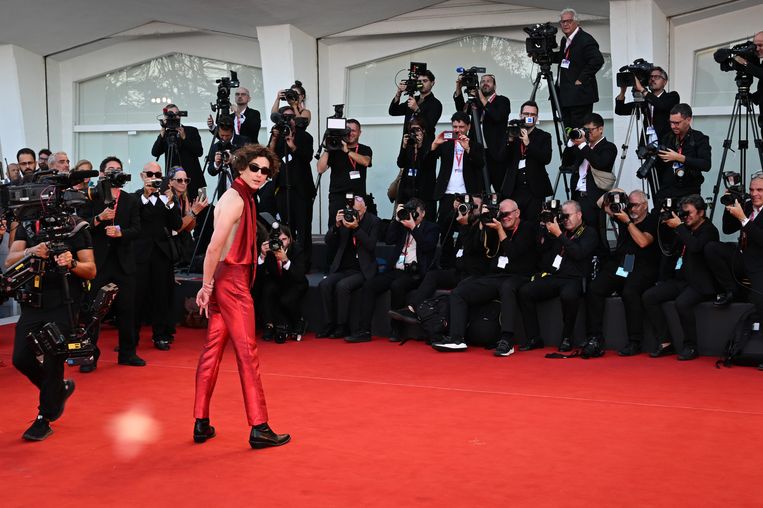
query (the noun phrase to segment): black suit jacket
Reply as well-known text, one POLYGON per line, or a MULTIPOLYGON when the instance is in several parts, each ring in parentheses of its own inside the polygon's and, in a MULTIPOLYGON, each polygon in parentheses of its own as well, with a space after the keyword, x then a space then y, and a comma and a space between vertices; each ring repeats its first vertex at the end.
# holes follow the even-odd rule
POLYGON ((134 243, 136 263, 144 263, 149 261, 154 248, 159 249, 168 259, 172 260, 171 234, 169 230, 178 231, 182 226, 182 218, 180 214, 180 208, 176 205, 169 209, 161 199, 157 198, 156 204, 143 204, 141 197, 143 193, 142 189, 134 193, 135 200, 139 210, 141 230, 134 243))
POLYGON ((593 255, 600 243, 598 234, 594 228, 585 225, 583 230, 571 236, 568 231, 563 230, 561 235, 556 238, 547 231, 544 234, 543 242, 541 246, 541 270, 565 278, 587 278, 591 271, 593 255), (562 256, 562 261, 558 270, 553 268, 553 263, 557 255, 562 256))
POLYGON ((325 241, 330 251, 335 251, 336 253, 330 267, 329 273, 335 273, 339 268, 347 245, 355 239, 359 265, 362 273, 366 280, 372 278, 377 272, 377 264, 375 253, 381 222, 379 218, 370 213, 366 213, 361 220, 358 228, 353 230, 343 227, 333 226, 326 234, 325 241))
MULTIPOLYGON (((682 224, 675 230, 677 235, 672 250, 680 255, 683 251, 683 259, 680 274, 683 279, 687 281, 688 285, 703 295, 714 295, 716 292, 714 276, 708 267, 704 254, 705 245, 710 242, 715 242, 719 240, 719 233, 717 228, 707 219, 696 231, 691 231, 686 225, 682 224)), ((667 263, 671 273, 675 274, 675 262, 667 263)), ((669 272, 665 278, 672 278, 669 272)))
MULTIPOLYGON (((657 164, 658 174, 660 183, 659 198, 672 197, 680 197, 701 192, 701 186, 704 181, 702 173, 711 170, 711 146, 708 137, 701 132, 690 128, 685 137, 682 144, 682 152, 686 159, 684 166, 685 174, 681 179, 677 176, 671 162, 666 163, 660 159, 657 164)), ((661 139, 661 144, 677 151, 679 146, 676 136, 671 131, 661 139)))
MULTIPOLYGON (((493 161, 502 161, 505 157, 505 151, 507 140, 507 127, 509 116, 511 112, 510 100, 506 96, 496 95, 494 100, 483 107, 482 103, 477 98, 476 102, 478 115, 482 120, 483 131, 486 148, 486 152, 493 161)), ((455 110, 469 112, 469 108, 466 103, 463 94, 459 95, 454 95, 455 110)), ((471 124, 470 131, 470 138, 476 139, 474 132, 476 126, 471 124)))
POLYGON ((559 63, 557 71, 558 80, 557 85, 557 90, 561 107, 568 107, 592 104, 599 101, 597 84, 595 76, 604 64, 604 59, 599 49, 599 45, 590 34, 580 29, 573 39, 569 51, 569 68, 565 69, 561 67, 561 61, 565 58, 567 38, 563 37, 560 43, 561 51, 553 53, 553 61, 559 63), (579 80, 581 85, 574 84, 579 80))
POLYGON ((307 288, 309 283, 306 277, 306 259, 305 252, 297 242, 294 242, 287 252, 287 256, 290 262, 289 268, 279 270, 277 260, 274 254, 268 252, 262 265, 258 265, 258 269, 257 279, 263 278, 269 278, 278 281, 283 291, 293 288, 307 288))
MULTIPOLYGON (((221 151, 221 147, 225 144, 221 140, 217 140, 212 146, 207 159, 208 161, 206 169, 210 176, 218 176, 217 191, 217 198, 219 199, 222 195, 230 186, 232 182, 227 182, 227 175, 221 171, 221 168, 216 168, 214 161, 216 152, 221 151)), ((234 134, 230 141, 230 142, 233 147, 232 152, 250 142, 250 138, 234 134)), ((233 174, 233 170, 231 168, 231 176, 234 181, 238 174, 233 174)))
MULTIPOLYGON (((752 274, 763 272, 763 212, 759 213, 753 221, 749 221, 743 228, 740 221, 732 216, 728 211, 724 210, 722 221, 722 229, 725 234, 731 234, 740 231, 740 244, 743 234, 746 240, 744 248, 742 251, 742 256, 746 272, 752 274)), ((743 204, 744 213, 749 217, 752 211, 752 205, 749 200, 743 204)))
POLYGON ((439 235, 439 228, 435 223, 424 220, 411 231, 406 228, 397 220, 393 220, 389 225, 387 229, 385 243, 396 245, 392 255, 388 260, 387 270, 394 270, 397 260, 403 252, 409 232, 416 241, 416 250, 418 269, 419 275, 423 276, 429 269, 434 261, 439 235))
MULTIPOLYGON (((553 189, 545 166, 550 163, 552 156, 552 141, 551 134, 537 128, 533 128, 528 135, 530 140, 525 152, 525 170, 527 177, 527 183, 532 194, 539 199, 553 194, 553 189)), ((514 192, 520 171, 518 166, 522 158, 521 147, 522 143, 521 139, 516 138, 507 145, 507 172, 501 189, 502 195, 510 198, 514 192)))
MULTIPOLYGON (((484 165, 484 148, 474 140, 470 139, 470 149, 469 153, 464 152, 463 169, 464 180, 466 188, 467 194, 478 194, 484 191, 483 167, 484 165)), ((439 199, 444 196, 450 179, 452 174, 454 153, 454 140, 448 140, 427 154, 426 159, 430 163, 435 163, 436 159, 441 159, 439 172, 436 180, 435 187, 434 198, 439 199)))
POLYGON ((412 144, 405 148, 401 148, 397 160, 397 166, 403 170, 399 186, 397 201, 403 203, 414 196, 424 200, 432 200, 435 191, 436 173, 436 160, 426 157, 431 145, 425 142, 415 156, 412 144))
MULTIPOLYGON (((659 139, 670 132, 669 117, 671 108, 681 102, 678 92, 672 91, 670 92, 665 92, 658 97, 649 91, 645 96, 644 108, 647 113, 651 110, 651 122, 659 139)), ((631 114, 637 103, 633 102, 626 103, 624 100, 615 99, 615 114, 623 116, 627 116, 631 114)))
MULTIPOLYGON (((256 144, 258 143, 258 137, 261 126, 261 116, 259 111, 248 107, 244 110, 244 120, 240 127, 239 133, 238 135, 256 144)), ((234 124, 236 120, 234 116, 234 124)))
MULTIPOLYGON (((203 153, 203 147, 201 141, 200 135, 197 128, 183 125, 186 137, 185 141, 178 136, 177 143, 180 161, 173 161, 173 165, 181 165, 191 179, 191 181, 188 186, 188 195, 191 200, 195 199, 198 194, 198 189, 207 185, 205 179, 199 160, 203 153)), ((166 152, 166 148, 165 138, 160 135, 158 135, 151 151, 152 156, 158 158, 166 152)))
POLYGON ((113 221, 100 222, 96 225, 96 215, 100 214, 106 207, 102 196, 97 196, 93 201, 94 218, 89 221, 91 228, 91 233, 97 270, 99 270, 110 260, 109 256, 115 255, 123 271, 127 274, 136 273, 134 243, 141 231, 140 209, 134 195, 121 190, 116 207, 116 215, 113 221), (106 236, 106 226, 119 225, 122 235, 119 239, 106 236))
POLYGON ((596 186, 594 179, 591 173, 590 167, 603 171, 612 172, 618 151, 616 145, 603 138, 597 143, 593 149, 587 146, 580 150, 577 146, 567 147, 564 151, 562 157, 562 165, 566 168, 572 168, 570 188, 575 189, 579 179, 579 173, 578 169, 583 160, 587 159, 589 163, 589 167, 586 177, 586 192, 592 195, 594 200, 596 200, 607 191, 596 186))

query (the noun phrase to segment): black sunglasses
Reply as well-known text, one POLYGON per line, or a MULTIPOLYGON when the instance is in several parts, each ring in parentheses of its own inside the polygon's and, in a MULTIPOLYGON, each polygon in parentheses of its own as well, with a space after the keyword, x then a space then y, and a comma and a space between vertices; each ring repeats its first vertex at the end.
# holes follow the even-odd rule
POLYGON ((162 173, 161 172, 157 172, 145 171, 145 175, 151 178, 160 178, 162 177, 162 173))
POLYGON ((174 178, 173 181, 175 181, 179 183, 188 183, 192 180, 189 178, 174 178))
POLYGON ((269 167, 261 167, 254 163, 249 163, 248 166, 249 170, 255 173, 259 171, 260 172, 264 175, 266 176, 270 176, 271 174, 271 168, 269 167))

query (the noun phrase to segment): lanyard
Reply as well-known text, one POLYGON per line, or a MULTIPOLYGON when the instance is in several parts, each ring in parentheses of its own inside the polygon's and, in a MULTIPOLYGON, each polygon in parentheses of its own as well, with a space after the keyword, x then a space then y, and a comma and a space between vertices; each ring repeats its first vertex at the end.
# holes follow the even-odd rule
POLYGON ((117 209, 119 200, 122 192, 120 191, 115 199, 114 206, 114 210, 115 216, 113 220, 112 218, 112 225, 114 225, 115 224, 116 216, 117 209))
POLYGON ((463 163, 464 151, 462 147, 460 154, 456 145, 457 141, 454 141, 454 152, 456 163, 457 165, 463 169, 463 163))
POLYGON ((685 140, 685 137, 681 139, 676 138, 677 146, 677 152, 680 154, 682 154, 683 150, 683 144, 685 140))
POLYGON ((521 140, 520 141, 519 143, 520 147, 521 159, 525 159, 526 153, 527 148, 521 140))

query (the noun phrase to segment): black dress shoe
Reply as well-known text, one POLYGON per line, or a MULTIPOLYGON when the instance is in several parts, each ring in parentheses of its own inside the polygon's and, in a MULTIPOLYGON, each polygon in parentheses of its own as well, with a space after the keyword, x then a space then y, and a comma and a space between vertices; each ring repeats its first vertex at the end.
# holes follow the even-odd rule
POLYGON ((62 399, 60 408, 55 415, 51 416, 48 420, 52 422, 55 421, 61 417, 64 411, 66 403, 68 399, 73 393, 76 387, 74 380, 70 379, 64 379, 64 394, 62 399))
POLYGON ((558 347, 558 351, 561 352, 567 352, 572 351, 573 347, 572 348, 572 343, 570 338, 566 337, 567 338, 563 338, 559 346, 558 347))
POLYGON ((49 425, 49 420, 39 414, 33 423, 25 432, 22 436, 23 439, 29 441, 42 441, 54 432, 49 425))
POLYGON ((121 365, 132 366, 136 366, 141 367, 146 365, 146 361, 134 354, 132 356, 124 358, 118 358, 118 364, 121 365))
POLYGON ((250 433, 249 442, 250 446, 255 449, 280 446, 290 442, 290 434, 277 434, 271 429, 267 423, 264 424, 253 426, 250 433))
POLYGON ((207 440, 212 438, 216 435, 214 427, 211 426, 208 418, 197 418, 194 425, 194 431, 193 436, 194 442, 199 443, 203 443, 207 440))
POLYGON ((650 352, 649 355, 650 357, 655 358, 671 355, 676 353, 675 349, 672 343, 668 343, 666 346, 661 343, 657 345, 654 351, 650 352))
POLYGON ((520 351, 528 351, 536 349, 540 349, 544 348, 544 343, 542 339, 535 338, 533 339, 529 339, 526 344, 519 347, 520 351))
POLYGON ((716 295, 716 298, 714 302, 714 305, 719 307, 724 306, 728 304, 732 301, 733 297, 733 292, 729 291, 725 291, 716 295))
POLYGON ((686 361, 695 359, 699 356, 695 345, 685 345, 681 351, 678 356, 678 360, 682 361, 686 361))
POLYGON ((622 349, 618 351, 618 355, 626 357, 629 356, 633 356, 637 355, 641 352, 640 343, 635 341, 629 341, 629 343, 622 349))
POLYGON ((331 338, 344 338, 350 336, 351 334, 349 327, 345 324, 337 325, 330 335, 331 338))
POLYGON ((366 331, 367 332, 361 332, 352 335, 345 338, 345 341, 349 343, 353 343, 370 342, 372 339, 371 333, 366 331))
POLYGON ((87 364, 80 365, 79 369, 80 373, 90 373, 96 370, 97 368, 97 363, 95 360, 94 362, 87 364))
POLYGON ((331 337, 336 327, 336 325, 332 323, 328 323, 318 332, 316 334, 316 338, 327 338, 331 337))
POLYGON ((165 340, 155 340, 154 343, 155 348, 162 351, 166 351, 170 350, 170 346, 169 341, 165 340))

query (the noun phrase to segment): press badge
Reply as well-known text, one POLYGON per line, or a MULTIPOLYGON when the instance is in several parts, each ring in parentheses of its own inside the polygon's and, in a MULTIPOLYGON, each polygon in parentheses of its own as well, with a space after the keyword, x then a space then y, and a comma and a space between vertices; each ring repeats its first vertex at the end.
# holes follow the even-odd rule
POLYGON ((616 274, 616 276, 627 278, 629 274, 629 272, 625 271, 624 268, 619 266, 617 269, 616 274))
POLYGON ((676 271, 681 269, 683 264, 683 257, 679 257, 676 263, 675 268, 676 271))
POLYGON ((570 60, 568 59, 563 59, 561 62, 561 68, 566 69, 568 69, 570 66, 570 60))
POLYGON ((504 256, 500 256, 498 260, 498 261, 497 265, 499 269, 504 269, 507 265, 509 261, 508 257, 504 256))
POLYGON ((646 130, 647 137, 650 144, 658 140, 658 138, 655 130, 653 126, 649 126, 646 130))
POLYGON ((361 177, 360 171, 356 171, 350 171, 349 175, 351 180, 360 179, 361 177))
POLYGON ((462 248, 458 250, 456 254, 456 258, 460 258, 463 257, 464 251, 464 249, 462 248))
POLYGON ((682 168, 683 168, 684 164, 676 161, 675 160, 672 167, 674 171, 676 171, 682 168))
POLYGON ((526 159, 522 159, 519 161, 518 168, 519 169, 524 169, 526 166, 526 159))
POLYGON ((551 266, 557 270, 559 270, 560 267, 563 259, 561 255, 556 255, 556 256, 551 266))
POLYGON ((417 173, 417 169, 413 168, 409 168, 407 174, 410 177, 416 177, 417 173))

